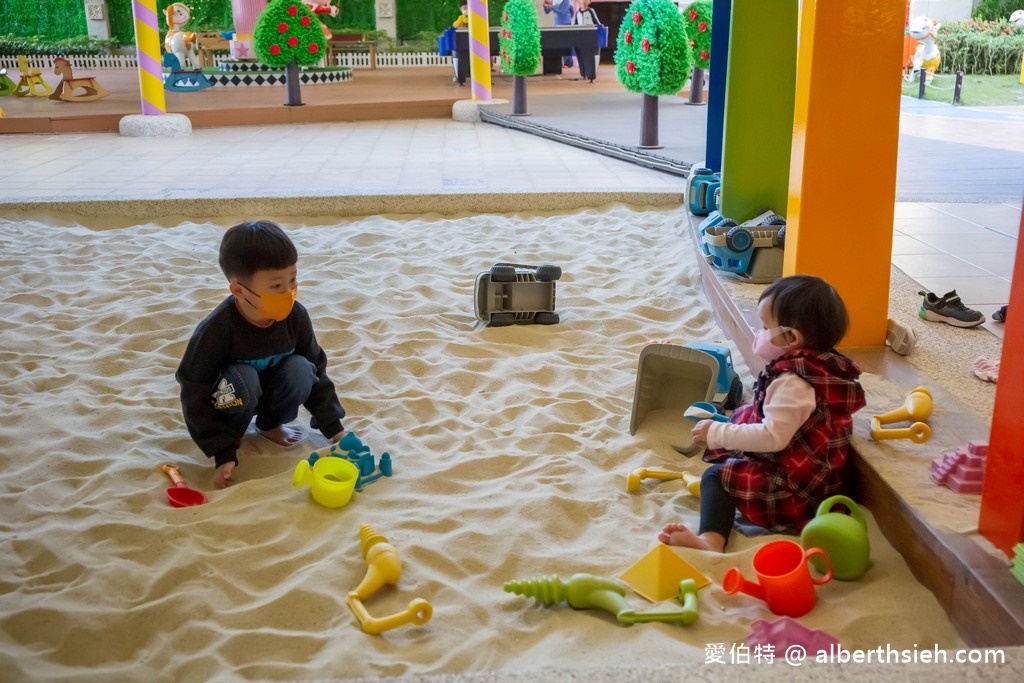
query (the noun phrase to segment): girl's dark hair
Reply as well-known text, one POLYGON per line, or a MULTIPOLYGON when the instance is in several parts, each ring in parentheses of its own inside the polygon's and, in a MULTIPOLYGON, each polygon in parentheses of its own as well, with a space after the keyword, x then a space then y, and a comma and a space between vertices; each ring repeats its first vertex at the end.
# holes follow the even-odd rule
POLYGON ((278 270, 288 268, 297 263, 297 250, 287 234, 276 224, 270 221, 250 221, 233 226, 225 232, 220 245, 219 254, 219 266, 228 279, 236 278, 248 280, 258 271, 267 270, 278 270))
POLYGON ((797 329, 803 334, 805 347, 820 350, 830 350, 845 336, 848 326, 848 314, 844 303, 834 288, 822 279, 812 275, 794 275, 781 278, 768 286, 762 293, 759 300, 770 299, 771 310, 779 325, 797 329))

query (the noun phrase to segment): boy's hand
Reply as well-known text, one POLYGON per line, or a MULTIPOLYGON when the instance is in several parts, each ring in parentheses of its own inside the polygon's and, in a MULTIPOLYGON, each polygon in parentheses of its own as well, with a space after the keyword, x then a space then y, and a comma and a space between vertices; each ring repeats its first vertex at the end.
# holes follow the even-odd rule
POLYGON ((344 436, 346 432, 345 430, 342 430, 329 439, 331 443, 338 443, 344 436))
POLYGON ((215 472, 214 484, 217 489, 222 489, 233 484, 232 476, 236 463, 232 461, 230 461, 217 468, 215 472))
POLYGON ((707 434, 713 422, 712 420, 701 420, 696 423, 691 432, 694 441, 707 442, 707 434))

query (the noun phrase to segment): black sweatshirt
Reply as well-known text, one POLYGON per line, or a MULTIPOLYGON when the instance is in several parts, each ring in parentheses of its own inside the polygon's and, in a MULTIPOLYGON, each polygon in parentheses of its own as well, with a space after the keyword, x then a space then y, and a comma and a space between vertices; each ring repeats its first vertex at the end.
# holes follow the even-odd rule
POLYGON ((239 362, 251 365, 259 371, 288 355, 297 354, 307 359, 316 366, 318 380, 304 405, 312 416, 310 426, 319 430, 329 439, 342 430, 341 420, 345 415, 333 384, 327 375, 327 356, 317 342, 308 311, 297 301, 288 317, 265 328, 260 328, 248 322, 236 308, 233 296, 228 296, 198 325, 189 342, 175 376, 181 387, 180 395, 184 417, 189 433, 199 448, 219 466, 228 462, 237 462, 236 452, 240 444, 240 436, 231 432, 214 407, 213 396, 216 380, 225 366, 239 362))

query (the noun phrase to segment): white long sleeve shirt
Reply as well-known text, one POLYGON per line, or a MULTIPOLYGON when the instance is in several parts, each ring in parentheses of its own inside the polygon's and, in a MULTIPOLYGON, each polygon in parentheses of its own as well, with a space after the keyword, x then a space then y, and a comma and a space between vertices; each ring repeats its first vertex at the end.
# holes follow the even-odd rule
POLYGON ((808 382, 792 372, 782 372, 767 388, 763 406, 764 418, 760 424, 740 424, 713 422, 707 434, 707 443, 709 448, 722 448, 753 452, 778 452, 788 445, 798 430, 814 411, 817 403, 814 389, 808 382))

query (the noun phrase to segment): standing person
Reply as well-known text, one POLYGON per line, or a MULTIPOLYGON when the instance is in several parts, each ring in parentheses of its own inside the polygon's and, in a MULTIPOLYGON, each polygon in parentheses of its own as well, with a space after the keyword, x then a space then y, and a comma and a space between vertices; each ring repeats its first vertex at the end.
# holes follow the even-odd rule
MULTIPOLYGON (((580 0, 580 5, 575 14, 573 20, 573 25, 591 25, 600 26, 602 25, 595 11, 591 6, 591 0, 580 0)), ((599 63, 600 49, 598 48, 594 56, 594 72, 596 77, 597 64, 599 63)), ((582 62, 583 56, 580 56, 580 71, 581 77, 585 77, 582 62)))
POLYGON ((219 489, 231 484, 241 440, 254 416, 257 433, 286 448, 303 441, 304 433, 287 425, 297 418, 300 404, 312 414, 310 426, 319 430, 330 442, 338 442, 344 434, 341 419, 346 415, 327 372, 327 356, 317 342, 309 314, 297 299, 297 250, 282 228, 266 220, 238 224, 225 232, 220 244, 219 265, 229 284, 229 294, 195 329, 176 373, 185 421, 191 438, 216 465, 214 484, 219 489))
MULTIPOLYGON (((554 13, 554 24, 557 26, 570 25, 573 23, 573 13, 572 0, 543 0, 543 6, 545 14, 554 13)), ((574 64, 573 55, 574 50, 568 55, 563 58, 563 66, 571 68, 574 64)))
POLYGON ((667 524, 658 537, 665 544, 722 552, 729 538, 737 508, 751 523, 773 531, 801 528, 813 517, 821 501, 838 492, 843 483, 852 429, 852 414, 866 405, 863 389, 857 380, 861 372, 853 361, 833 348, 846 334, 848 320, 847 309, 836 291, 822 279, 807 275, 794 275, 777 280, 764 290, 757 305, 763 328, 756 332, 752 349, 767 365, 756 381, 753 403, 738 407, 729 423, 700 420, 692 430, 694 440, 706 442, 709 448, 703 459, 714 464, 705 471, 701 483, 699 531, 695 534, 683 524, 667 524))
MULTIPOLYGON (((464 3, 460 7, 460 14, 453 23, 452 26, 457 29, 468 29, 469 25, 468 13, 468 4, 464 3)), ((453 81, 459 81, 459 59, 456 53, 453 50, 452 55, 452 61, 454 73, 453 81)))

